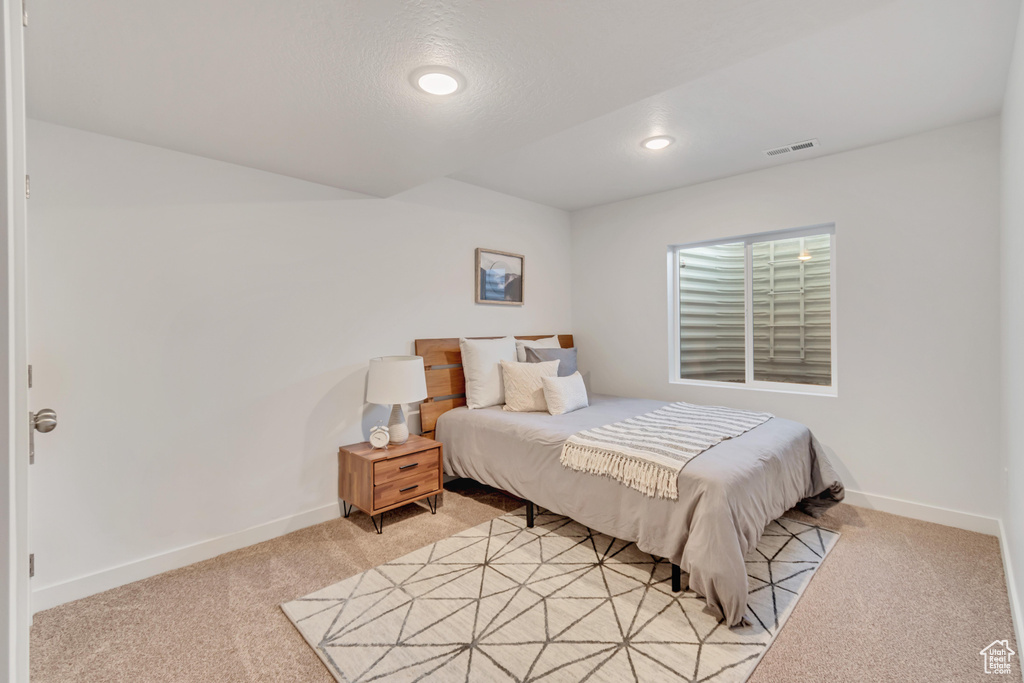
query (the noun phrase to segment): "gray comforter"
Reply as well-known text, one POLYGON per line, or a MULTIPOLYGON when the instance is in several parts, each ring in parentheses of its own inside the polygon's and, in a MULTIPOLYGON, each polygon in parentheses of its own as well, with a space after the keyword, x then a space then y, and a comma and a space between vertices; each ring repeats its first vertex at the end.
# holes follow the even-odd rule
POLYGON ((679 473, 679 500, 652 498, 606 477, 572 471, 559 464, 562 443, 574 433, 649 412, 667 404, 659 401, 591 395, 591 407, 564 415, 507 412, 498 407, 472 411, 460 407, 439 417, 435 437, 444 444, 445 473, 465 477, 505 490, 605 534, 635 542, 641 550, 677 563, 689 576, 689 587, 706 598, 709 605, 720 610, 730 626, 740 623, 746 611, 748 586, 744 557, 757 543, 766 525, 796 505, 814 516, 843 498, 843 487, 816 440, 806 426, 777 417, 737 437, 718 444, 691 460, 679 473))

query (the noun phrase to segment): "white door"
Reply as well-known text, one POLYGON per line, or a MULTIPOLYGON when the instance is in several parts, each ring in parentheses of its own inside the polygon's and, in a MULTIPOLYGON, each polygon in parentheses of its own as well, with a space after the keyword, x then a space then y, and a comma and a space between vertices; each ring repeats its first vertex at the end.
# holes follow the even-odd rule
POLYGON ((3 0, 2 29, 2 74, 5 105, 2 110, 4 159, 1 206, 3 269, 0 324, 3 328, 3 361, 0 365, 7 389, 2 398, 7 418, 0 422, 3 442, 3 465, 0 470, 0 609, 5 616, 0 626, 0 679, 21 683, 28 683, 30 610, 29 599, 29 553, 27 516, 29 420, 26 320, 26 207, 25 116, 23 52, 23 0, 3 0))

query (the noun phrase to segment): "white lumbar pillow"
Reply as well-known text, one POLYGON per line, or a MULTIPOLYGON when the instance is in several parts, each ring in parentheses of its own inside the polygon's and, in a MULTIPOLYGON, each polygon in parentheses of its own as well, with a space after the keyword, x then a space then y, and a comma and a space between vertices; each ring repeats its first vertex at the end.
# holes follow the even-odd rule
POLYGON ((505 401, 504 410, 516 412, 540 412, 549 410, 544 395, 542 379, 546 377, 556 377, 560 360, 535 363, 521 363, 502 360, 501 364, 503 376, 505 393, 505 401))
POLYGON ((585 384, 581 374, 577 372, 567 377, 542 377, 543 390, 548 411, 551 415, 559 415, 575 411, 579 409, 588 407, 589 403, 585 384))
POLYGON ((516 344, 517 358, 518 362, 527 362, 526 352, 525 348, 561 348, 559 340, 557 336, 545 338, 537 340, 516 340, 516 344))
POLYGON ((459 339, 466 385, 467 408, 474 409, 504 404, 505 398, 501 368, 499 364, 502 360, 515 361, 517 356, 514 336, 497 339, 459 339))

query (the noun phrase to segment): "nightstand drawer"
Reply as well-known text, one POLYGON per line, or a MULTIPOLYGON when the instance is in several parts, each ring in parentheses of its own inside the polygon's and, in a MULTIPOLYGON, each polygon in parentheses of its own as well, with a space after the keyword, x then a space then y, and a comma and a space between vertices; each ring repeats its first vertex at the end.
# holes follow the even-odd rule
POLYGON ((391 459, 374 462, 374 485, 379 486, 425 472, 432 472, 436 479, 439 466, 439 449, 433 449, 391 459))
POLYGON ((434 460, 432 469, 423 470, 419 474, 404 476, 391 482, 375 486, 374 491, 374 509, 379 509, 400 503, 438 490, 439 478, 436 459, 434 460))

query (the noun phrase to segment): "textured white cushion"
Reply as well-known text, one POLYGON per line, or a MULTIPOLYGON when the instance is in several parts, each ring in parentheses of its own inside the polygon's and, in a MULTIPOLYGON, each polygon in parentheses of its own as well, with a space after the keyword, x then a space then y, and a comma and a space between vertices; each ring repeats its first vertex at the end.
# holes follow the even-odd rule
POLYGON ((527 362, 525 349, 529 347, 536 348, 560 348, 560 344, 557 335, 552 337, 544 338, 537 340, 516 340, 516 344, 517 358, 518 362, 527 362))
POLYGON ((504 403, 505 398, 501 368, 499 364, 501 360, 515 361, 516 357, 515 337, 506 337, 498 339, 459 339, 466 385, 466 393, 467 405, 470 409, 483 408, 504 403))
POLYGON ((548 411, 552 415, 559 415, 571 412, 583 408, 588 407, 589 403, 585 384, 581 374, 577 372, 567 377, 542 377, 543 390, 548 411))
POLYGON ((546 377, 556 377, 559 364, 559 360, 535 363, 521 363, 502 360, 501 364, 505 391, 505 401, 504 410, 516 412, 542 412, 548 409, 544 394, 542 380, 546 377))

